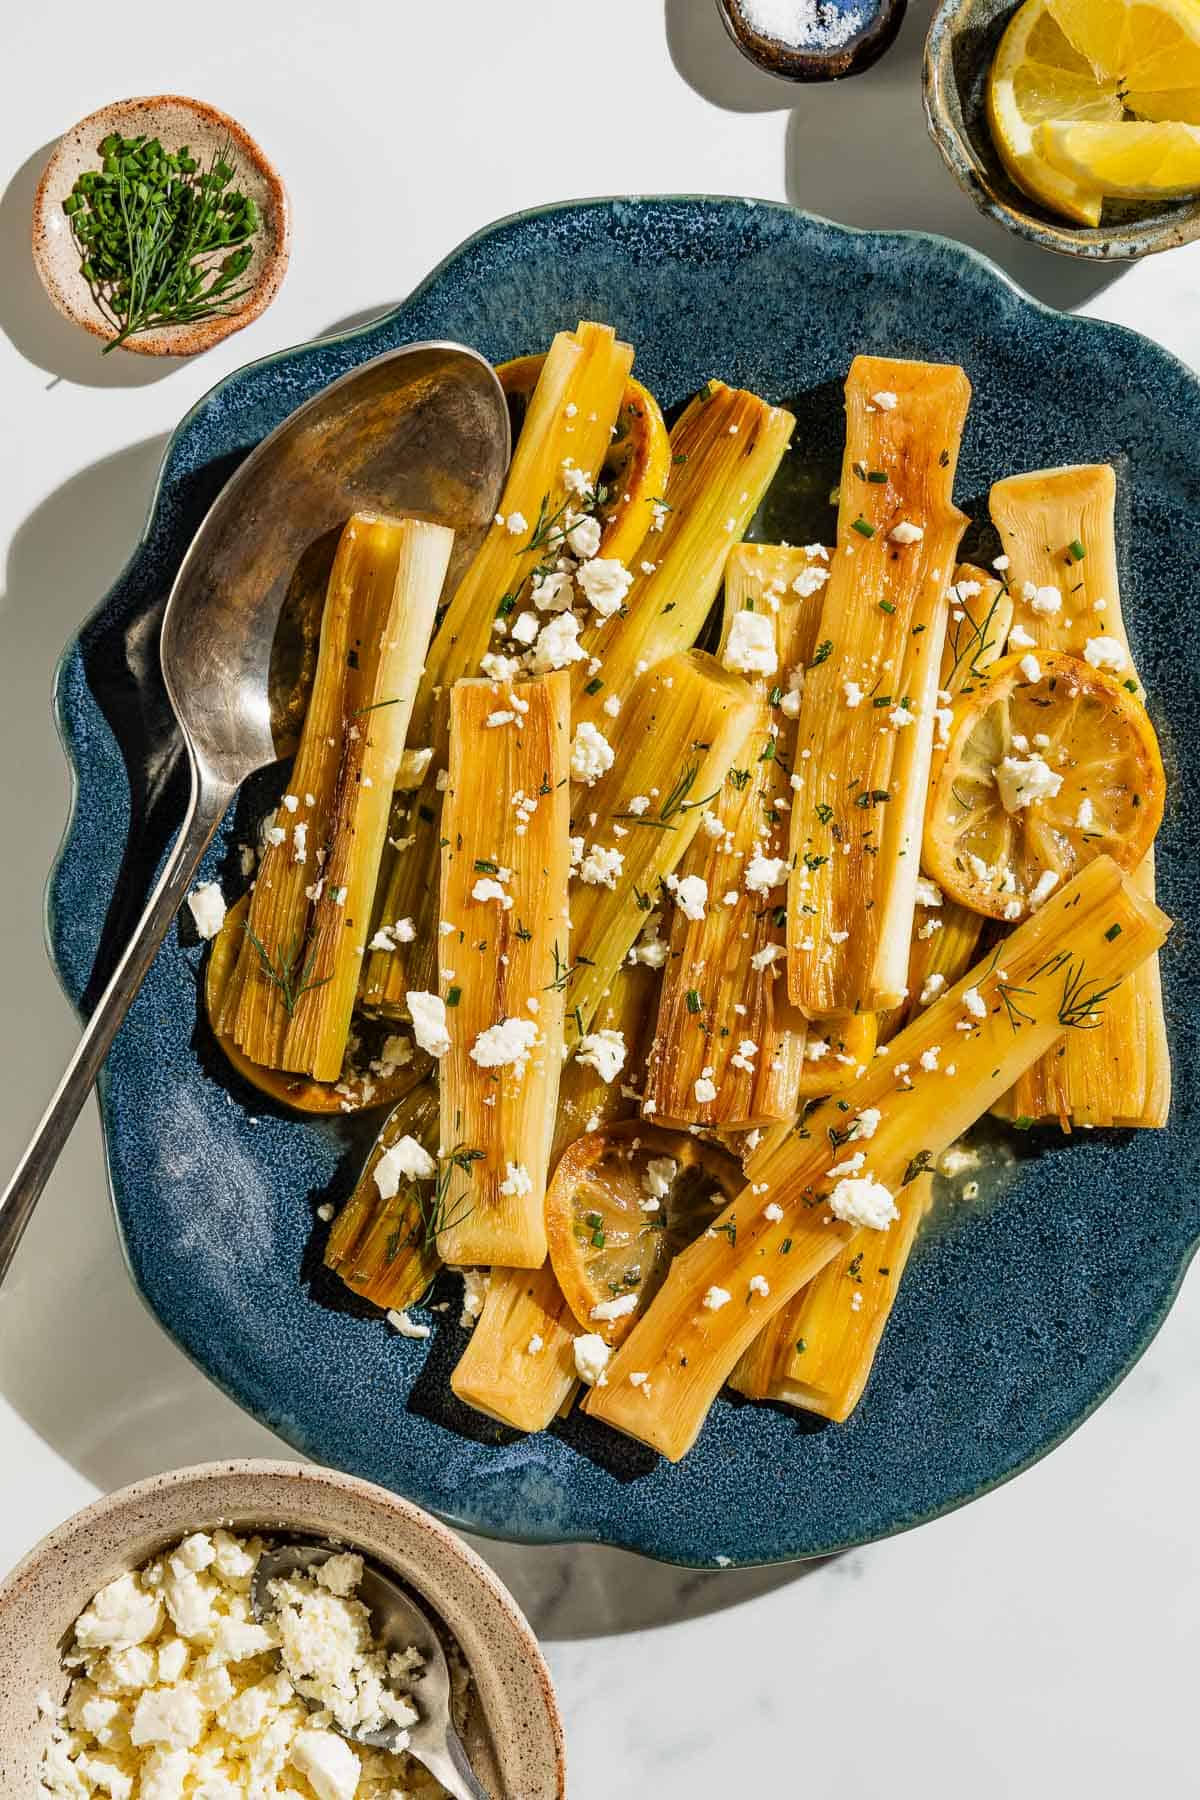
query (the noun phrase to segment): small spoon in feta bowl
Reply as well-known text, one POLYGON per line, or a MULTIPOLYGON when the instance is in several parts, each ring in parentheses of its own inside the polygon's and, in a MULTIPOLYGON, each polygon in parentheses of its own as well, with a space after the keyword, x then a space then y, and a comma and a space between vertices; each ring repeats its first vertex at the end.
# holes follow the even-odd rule
MULTIPOLYGON (((390 1695, 392 1716, 375 1725, 354 1724, 335 1715, 331 1725, 351 1742, 390 1752, 405 1750, 432 1773, 455 1800, 488 1800, 487 1791, 475 1777, 451 1717, 451 1676, 441 1641, 429 1617, 398 1583, 375 1567, 330 1545, 292 1544, 266 1550, 259 1559, 251 1585, 251 1605, 255 1620, 282 1630, 285 1666, 289 1658, 289 1617, 294 1626, 297 1645, 320 1628, 320 1615, 305 1606, 305 1595, 336 1600, 350 1591, 369 1612, 373 1636, 388 1665, 396 1659, 405 1670, 404 1680, 418 1689, 410 1705, 408 1693, 390 1695), (340 1579, 340 1564, 353 1561, 353 1576, 349 1586, 340 1579)), ((297 1691, 313 1711, 326 1711, 326 1701, 289 1667, 297 1691)))

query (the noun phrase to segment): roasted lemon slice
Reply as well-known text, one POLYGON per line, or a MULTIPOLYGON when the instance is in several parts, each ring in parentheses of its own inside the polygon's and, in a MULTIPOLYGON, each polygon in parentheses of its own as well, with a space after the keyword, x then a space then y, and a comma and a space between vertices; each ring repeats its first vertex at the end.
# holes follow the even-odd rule
POLYGON ((1093 226, 1099 223, 1102 201, 1099 189, 1050 165, 1036 146, 1037 127, 1045 120, 1111 123, 1122 120, 1123 110, 1116 79, 1100 80, 1088 59, 1075 49, 1053 14, 1047 0, 1028 0, 1009 21, 988 74, 987 104, 989 124, 998 153, 1015 183, 1043 205, 1077 222, 1093 226))
MULTIPOLYGON (((603 530, 598 555, 630 564, 642 543, 653 517, 650 502, 665 492, 671 457, 668 431, 656 399, 642 384, 630 378, 626 384, 612 443, 599 477, 604 496, 596 510, 603 530)), ((518 437, 530 398, 546 358, 538 353, 499 364, 496 371, 508 401, 513 441, 518 437)))
POLYGON ((561 1289, 582 1331, 597 1333, 613 1346, 622 1341, 661 1284, 673 1257, 704 1230, 745 1184, 739 1165, 721 1150, 690 1135, 628 1123, 579 1138, 560 1158, 546 1197, 546 1223, 552 1264, 561 1289))
POLYGON ((1181 123, 1126 122, 1117 124, 1073 124, 1053 120, 1037 127, 1034 145, 1048 163, 1074 180, 1093 182, 1106 196, 1131 199, 1163 199, 1184 197, 1200 190, 1200 127, 1181 123))
POLYGON ((1128 870, 1149 850, 1163 813, 1165 780, 1155 734, 1142 704, 1118 677, 1064 653, 1041 653, 1037 659, 1011 655, 996 663, 982 682, 955 704, 947 748, 940 756, 930 793, 924 840, 924 867, 943 891, 971 910, 999 919, 1018 920, 1103 851, 1128 870))

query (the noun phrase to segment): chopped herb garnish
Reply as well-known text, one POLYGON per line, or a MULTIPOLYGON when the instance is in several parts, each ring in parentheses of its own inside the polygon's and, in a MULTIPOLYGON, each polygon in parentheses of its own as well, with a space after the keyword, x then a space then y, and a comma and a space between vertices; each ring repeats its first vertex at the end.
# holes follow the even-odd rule
POLYGON ((852 529, 867 539, 873 538, 876 533, 876 528, 860 516, 852 523, 852 529))
POLYGON ((450 987, 446 995, 446 1005, 450 1007, 457 1007, 460 1003, 462 991, 460 986, 456 985, 450 987))
POLYGON ((702 1010, 702 1001, 699 993, 695 988, 687 990, 686 999, 687 1010, 692 1014, 699 1014, 702 1010))
POLYGON ((585 693, 592 695, 596 694, 603 688, 604 684, 602 679, 595 677, 586 684, 584 689, 585 693))

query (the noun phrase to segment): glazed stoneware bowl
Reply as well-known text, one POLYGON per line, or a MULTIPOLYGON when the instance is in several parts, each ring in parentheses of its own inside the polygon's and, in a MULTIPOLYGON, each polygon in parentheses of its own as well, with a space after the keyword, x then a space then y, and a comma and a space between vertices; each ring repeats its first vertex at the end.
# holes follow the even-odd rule
POLYGON ((105 342, 116 336, 110 321, 100 311, 80 270, 79 254, 62 204, 82 172, 100 167, 98 147, 107 134, 158 137, 169 152, 186 144, 204 165, 228 144, 237 170, 236 186, 257 204, 261 220, 250 262, 237 285, 249 291, 226 313, 190 324, 171 325, 132 336, 120 347, 142 355, 190 355, 209 348, 259 317, 276 295, 286 273, 290 249, 290 207, 279 173, 253 138, 236 120, 206 103, 182 96, 166 94, 115 102, 83 118, 60 139, 41 177, 34 201, 32 244, 35 266, 51 301, 63 316, 105 342))
MULTIPOLYGON (((844 1426, 722 1395, 693 1450, 674 1467, 576 1411, 526 1439, 457 1402, 449 1378, 465 1344, 457 1276, 440 1277, 425 1343, 400 1337, 324 1269, 322 1208, 339 1206, 355 1183, 381 1116, 313 1120, 288 1115, 239 1082, 212 1041, 198 997, 206 957, 185 919, 164 945, 114 1045, 100 1088, 109 1170, 121 1240, 137 1287, 183 1349, 250 1411, 317 1460, 379 1482, 469 1529, 525 1541, 601 1540, 706 1568, 816 1555, 911 1526, 977 1495, 1036 1460, 1080 1422, 1132 1365, 1165 1315, 1200 1231, 1200 1035, 1194 919, 1200 912, 1200 784, 1188 769, 1200 696, 1200 657, 1180 604, 1180 551, 1200 536, 1200 386, 1170 355, 1125 329, 1039 307, 982 258, 942 238, 851 231, 763 201, 688 198, 575 202, 504 220, 465 243, 396 309, 349 335, 300 347, 237 372, 197 405, 170 441, 146 530, 121 578, 65 653, 57 680, 57 712, 77 782, 76 805, 48 899, 51 950, 71 999, 86 1009, 111 966, 182 815, 186 787, 156 659, 161 602, 206 505, 243 454, 311 393, 365 359, 401 343, 451 336, 497 361, 543 347, 582 317, 608 321, 636 347, 636 374, 671 413, 714 375, 791 407, 798 420, 792 448, 752 530, 767 541, 826 542, 844 435, 844 377, 857 352, 961 362, 974 386, 954 497, 971 518, 963 555, 986 563, 999 549, 987 515, 989 484, 1016 470, 1110 460, 1120 476, 1119 543, 1125 614, 1169 770, 1171 799, 1158 843, 1159 899, 1179 924, 1162 959, 1177 1095, 1166 1131, 1001 1134, 1008 1158, 975 1205, 942 1204, 910 1264, 862 1404, 844 1426)), ((245 887, 237 852, 287 786, 283 766, 250 783, 224 822, 201 870, 233 899, 245 887)))
POLYGON ((765 33, 756 27, 741 0, 715 0, 727 32, 741 53, 758 67, 775 76, 797 82, 830 81, 861 73, 873 65, 894 42, 906 12, 906 0, 827 0, 813 42, 791 43, 765 33), (827 42, 818 41, 823 33, 827 42))
POLYGON ((1200 199, 1145 204, 1109 203, 1099 227, 1080 226, 1055 215, 1023 192, 1008 175, 994 147, 986 114, 986 77, 999 40, 1021 0, 940 0, 927 37, 923 75, 925 111, 929 130, 951 173, 981 211, 1020 237, 1062 254, 1102 261, 1132 260, 1188 243, 1200 235, 1200 199))
POLYGON ((404 1581, 457 1643, 473 1678, 463 1736, 474 1768, 495 1800, 563 1800, 565 1779, 561 1721, 547 1669, 529 1625, 497 1578, 456 1536, 425 1513, 375 1486, 331 1471, 281 1462, 247 1460, 207 1464, 152 1477, 95 1502, 47 1536, 0 1586, 0 1795, 25 1800, 37 1791, 37 1769, 51 1730, 36 1701, 46 1690, 57 1705, 70 1684, 59 1660, 77 1617, 100 1588, 196 1529, 229 1528, 335 1539, 358 1550, 404 1581))

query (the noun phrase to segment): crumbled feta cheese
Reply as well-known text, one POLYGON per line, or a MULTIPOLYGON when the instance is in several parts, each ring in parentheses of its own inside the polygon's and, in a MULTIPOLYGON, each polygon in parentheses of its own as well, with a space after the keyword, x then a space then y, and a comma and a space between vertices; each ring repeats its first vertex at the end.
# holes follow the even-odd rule
POLYGON ((573 555, 583 560, 595 558, 600 546, 602 535, 602 527, 599 519, 586 514, 575 523, 567 534, 567 543, 573 555))
POLYGON ((734 615, 722 657, 725 666, 733 671, 770 675, 776 671, 778 664, 774 623, 769 615, 743 610, 734 615))
POLYGON ((940 1053, 940 1046, 931 1046, 921 1053, 919 1060, 922 1071, 931 1072, 938 1070, 940 1053))
POLYGON ((725 1289, 716 1285, 711 1285, 703 1298, 703 1304, 708 1310, 715 1311, 719 1310, 731 1300, 731 1294, 725 1289))
POLYGON ((1093 803, 1090 797, 1085 796, 1080 803, 1075 819, 1076 828, 1082 831, 1090 831, 1095 823, 1095 811, 1093 803))
MULTIPOLYGON (((318 1800, 353 1800, 358 1788, 361 1765, 359 1758, 346 1740, 334 1732, 310 1729, 299 1733, 293 1741, 290 1753, 291 1766, 307 1780, 318 1800)), ((521 517, 515 514, 510 517, 508 528, 512 529, 512 519, 521 517)))
POLYGON ((211 881, 199 885, 188 895, 187 904, 198 934, 202 939, 210 940, 219 933, 224 923, 226 912, 226 906, 219 884, 211 881))
POLYGON ((925 979, 919 997, 919 1002, 923 1007, 931 1004, 945 988, 946 982, 945 975, 934 970, 925 979))
POLYGON ((595 725, 585 720, 577 727, 571 748, 570 765, 572 776, 590 787, 613 766, 614 756, 612 746, 595 725))
POLYGON ((541 1352, 544 1347, 544 1341, 540 1334, 535 1333, 531 1337, 526 1347, 526 1353, 530 1355, 535 1355, 541 1352))
POLYGON ((1109 636, 1100 636, 1086 639, 1084 651, 1084 658, 1089 665, 1097 669, 1105 669, 1119 672, 1127 666, 1128 660, 1127 652, 1119 640, 1109 636))
POLYGON ((855 681, 847 679, 843 681, 844 702, 847 708, 854 709, 860 705, 864 696, 862 687, 855 681))
MULTIPOLYGON (((519 535, 528 530, 528 523, 524 515, 518 510, 514 510, 504 522, 507 530, 513 536, 519 535)), ((497 522, 500 522, 500 516, 497 514, 497 522)))
POLYGON ((965 991, 962 996, 962 1003, 966 1012, 974 1018, 983 1020, 987 1015, 987 1005, 977 987, 972 986, 965 991))
POLYGON ((555 614, 543 625, 529 659, 530 667, 534 673, 543 673, 562 668, 586 658, 588 652, 577 642, 581 624, 571 611, 563 611, 555 614))
POLYGON ((692 875, 679 880, 673 877, 669 878, 667 884, 673 895, 676 904, 685 917, 695 922, 705 919, 708 896, 708 887, 703 877, 692 875))
POLYGON ((903 545, 910 545, 921 541, 924 536, 924 528, 906 520, 900 520, 888 533, 890 541, 903 545))
POLYGON ((761 971, 772 965, 775 961, 786 954, 784 946, 778 943, 769 943, 750 957, 750 967, 756 971, 761 971))
POLYGON ((1059 884, 1059 876, 1055 871, 1047 869, 1039 877, 1028 897, 1028 903, 1031 911, 1035 910, 1042 905, 1059 884))
POLYGON ((767 857, 757 850, 747 862, 744 873, 744 886, 748 892, 765 893, 782 884, 788 878, 789 866, 787 859, 767 857))
POLYGON ((672 1157, 659 1157, 649 1159, 642 1178, 642 1185, 646 1195, 659 1202, 668 1196, 672 1185, 678 1172, 678 1163, 672 1157))
POLYGON ((462 1328, 471 1329, 480 1316, 491 1285, 492 1275, 490 1269, 478 1269, 466 1267, 462 1269, 463 1291, 459 1323, 462 1328))
POLYGON ((809 1037, 805 1045, 805 1059, 811 1061, 820 1061, 830 1052, 830 1045, 828 1041, 822 1039, 809 1037))
POLYGON ((791 584, 793 591, 802 598, 809 598, 821 590, 831 577, 828 569, 810 565, 799 572, 791 584))
POLYGON ((606 1084, 610 1083, 617 1077, 624 1065, 627 1053, 624 1036, 622 1031, 606 1028, 585 1035, 580 1039, 576 1049, 576 1060, 584 1065, 592 1067, 606 1084))
POLYGON ((834 1216, 853 1225, 879 1230, 884 1229, 899 1216, 892 1193, 871 1174, 841 1179, 831 1193, 829 1203, 834 1216))
POLYGON ((415 1040, 419 1048, 434 1057, 441 1057, 450 1050, 450 1039, 447 1028, 445 1003, 438 995, 421 991, 407 991, 406 998, 415 1040))
POLYGON ((624 865, 624 854, 616 849, 593 845, 579 863, 578 873, 581 880, 588 885, 602 885, 610 889, 615 889, 618 877, 622 874, 624 865))
POLYGON ((574 1361, 578 1377, 588 1386, 607 1386, 606 1368, 612 1353, 610 1347, 599 1334, 584 1334, 573 1338, 574 1361))
POLYGON ((883 411, 893 411, 897 406, 898 402, 897 395, 889 390, 884 390, 871 395, 871 404, 877 409, 883 411))
POLYGON ((1036 645, 1037 639, 1022 626, 1017 624, 1010 629, 1007 646, 1010 650, 1025 649, 1033 649, 1036 645))
POLYGON ((512 896, 508 893, 499 881, 490 877, 481 877, 475 881, 471 891, 471 897, 477 901, 485 903, 494 900, 498 902, 502 910, 509 910, 513 904, 512 896))
POLYGON ((868 1139, 874 1136, 882 1118, 881 1110, 877 1108, 865 1108, 856 1117, 852 1123, 852 1129, 851 1136, 853 1140, 861 1139, 868 1139))
POLYGON ((994 768, 993 773, 1004 808, 1009 814, 1024 809, 1035 801, 1056 796, 1062 787, 1063 777, 1050 768, 1042 756, 1036 753, 1026 758, 1007 756, 994 768))
POLYGON ((910 708, 899 706, 891 711, 888 716, 891 725, 898 730, 916 723, 916 713, 910 708))
POLYGON ((412 1320, 407 1310, 393 1310, 388 1311, 386 1315, 388 1321, 401 1337, 412 1340, 425 1341, 431 1334, 431 1328, 427 1325, 412 1320))
POLYGON ((1036 586, 1031 594, 1027 590, 1031 584, 1026 584, 1026 597, 1032 610, 1043 615, 1051 616, 1061 611, 1062 601, 1061 591, 1056 586, 1036 586))
POLYGON ((374 1180, 382 1198, 391 1199, 398 1193, 401 1179, 432 1179, 438 1171, 436 1161, 417 1140, 406 1134, 383 1153, 375 1167, 374 1180))
POLYGON ((598 1303, 590 1309, 589 1316, 592 1320, 603 1322, 612 1322, 629 1315, 637 1308, 638 1298, 635 1293, 631 1292, 598 1303))
POLYGON ((693 1088, 696 1101, 700 1104, 709 1104, 717 1099, 717 1089, 711 1077, 713 1071, 709 1070, 708 1074, 703 1074, 694 1081, 693 1088))
POLYGON ((593 558, 582 563, 576 572, 576 581, 594 611, 602 618, 609 618, 621 608, 633 578, 629 570, 616 558, 593 558))
POLYGON ((1025 680, 1032 683, 1040 681, 1041 677, 1041 666, 1036 656, 1031 653, 1026 653, 1020 660, 1018 664, 1019 671, 1025 680))
POLYGON ((471 1059, 481 1068, 494 1068, 512 1066, 522 1068, 528 1060, 537 1036, 537 1025, 532 1021, 516 1017, 506 1017, 478 1034, 468 1053, 471 1059))
POLYGON ((748 1290, 750 1295, 757 1295, 764 1298, 769 1296, 770 1292, 769 1282, 760 1274, 755 1274, 749 1279, 748 1290))
POLYGON ((943 903, 943 893, 934 882, 923 876, 918 876, 916 884, 916 904, 924 907, 931 908, 941 907, 943 903))

